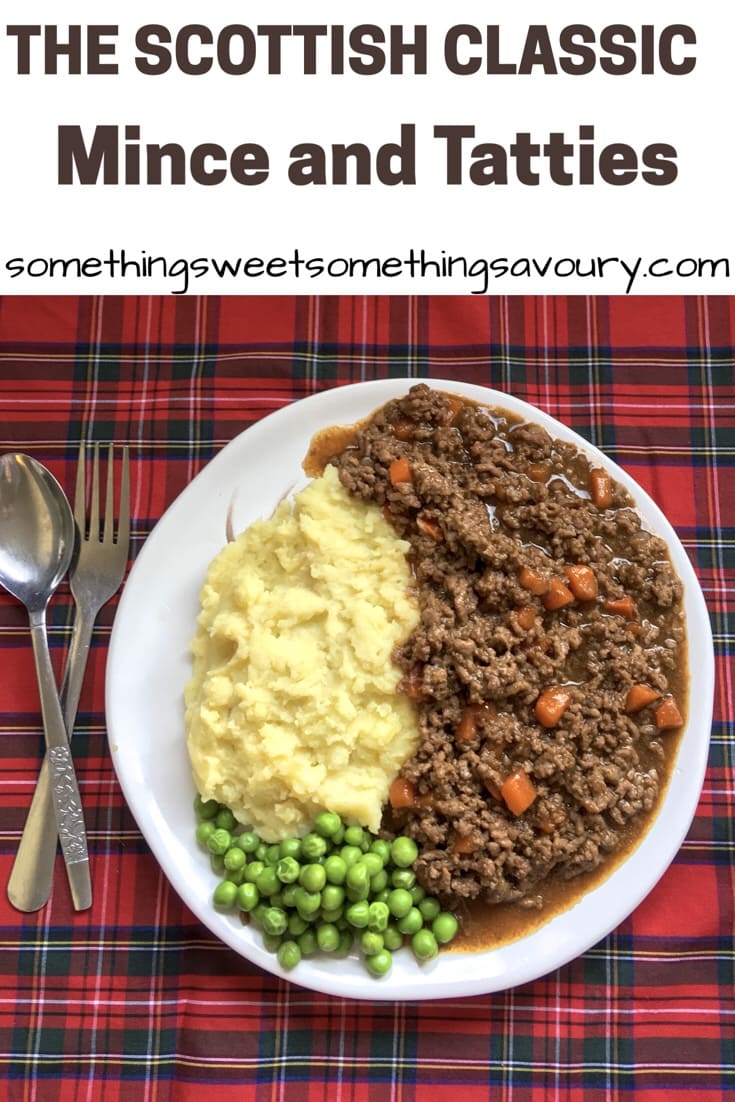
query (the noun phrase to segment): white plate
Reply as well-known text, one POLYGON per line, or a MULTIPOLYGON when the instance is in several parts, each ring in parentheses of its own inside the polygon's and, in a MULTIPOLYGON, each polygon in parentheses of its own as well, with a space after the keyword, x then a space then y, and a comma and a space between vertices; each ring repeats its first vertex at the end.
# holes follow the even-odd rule
POLYGON ((259 935, 231 915, 216 912, 209 901, 216 881, 207 857, 194 843, 193 787, 184 740, 182 692, 190 673, 189 643, 194 633, 199 593, 207 565, 224 544, 227 512, 233 502, 234 529, 238 532, 258 517, 269 515, 283 493, 306 482, 300 466, 314 432, 325 426, 355 422, 411 387, 416 379, 393 379, 340 387, 302 400, 261 420, 229 443, 180 495, 156 526, 136 560, 118 607, 109 653, 106 687, 108 731, 113 762, 126 798, 142 832, 174 888, 204 925, 241 955, 270 972, 324 993, 375 1000, 418 999, 462 996, 495 991, 531 981, 577 957, 622 922, 654 886, 676 854, 694 816, 704 775, 710 733, 714 664, 709 620, 697 579, 677 536, 657 506, 627 474, 563 424, 510 395, 458 382, 430 380, 432 386, 508 410, 543 425, 555 437, 572 441, 630 490, 647 525, 667 541, 674 566, 684 584, 691 672, 697 683, 693 706, 666 796, 656 820, 634 853, 604 882, 575 905, 523 939, 491 951, 471 953, 443 952, 433 963, 419 967, 408 950, 396 954, 391 975, 378 981, 368 976, 358 957, 339 960, 320 957, 302 961, 291 973, 282 972, 275 956, 263 949, 259 935))

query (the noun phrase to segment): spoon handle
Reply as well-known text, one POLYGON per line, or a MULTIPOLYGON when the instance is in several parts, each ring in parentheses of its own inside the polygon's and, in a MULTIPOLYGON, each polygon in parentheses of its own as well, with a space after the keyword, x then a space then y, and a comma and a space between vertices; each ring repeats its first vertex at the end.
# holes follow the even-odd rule
POLYGON ((91 884, 85 827, 80 796, 49 653, 44 610, 30 613, 31 634, 47 751, 46 758, 50 772, 50 782, 57 827, 74 906, 77 911, 91 907, 91 884))
MULTIPOLYGON (((32 800, 7 886, 8 899, 18 909, 25 912, 37 911, 46 904, 51 891, 57 847, 57 832, 48 760, 44 757, 32 800)), ((78 604, 70 646, 59 696, 68 738, 72 738, 84 672, 86 667, 95 616, 89 612, 85 605, 78 604)))

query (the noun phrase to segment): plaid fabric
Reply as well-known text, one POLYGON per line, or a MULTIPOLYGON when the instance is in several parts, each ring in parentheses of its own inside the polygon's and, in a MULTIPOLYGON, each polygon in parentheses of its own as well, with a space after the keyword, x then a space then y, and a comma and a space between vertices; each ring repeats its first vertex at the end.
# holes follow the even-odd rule
MULTIPOLYGON (((96 902, 90 913, 73 914, 60 863, 52 902, 38 914, 18 915, 0 891, 0 1073, 10 1102, 78 1102, 82 1100, 188 1102, 215 1086, 218 1101, 425 1102, 456 1094, 464 1102, 612 1102, 632 1095, 642 1102, 683 1097, 718 1102, 735 1089, 733 909, 733 648, 735 578, 735 299, 223 298, 162 298, 6 298, 0 301, 0 445, 37 455, 71 492, 79 437, 130 442, 133 460, 133 555, 167 505, 226 441, 269 412, 316 390, 391 374, 462 379, 510 391, 557 416, 607 451, 651 493, 674 523, 696 567, 712 614, 718 675, 710 765, 695 822, 676 860, 649 897, 620 928, 578 960, 537 982, 505 993, 450 1002, 359 1004, 309 993, 264 974, 209 936, 171 891, 121 798, 104 740, 103 675, 114 602, 100 616, 80 706, 75 752, 90 834, 96 902)), ((3 593, 0 597, 0 873, 6 883, 40 760, 40 736, 30 647, 22 609, 3 593)), ((71 634, 70 596, 63 587, 53 605, 50 633, 57 668, 71 634)))

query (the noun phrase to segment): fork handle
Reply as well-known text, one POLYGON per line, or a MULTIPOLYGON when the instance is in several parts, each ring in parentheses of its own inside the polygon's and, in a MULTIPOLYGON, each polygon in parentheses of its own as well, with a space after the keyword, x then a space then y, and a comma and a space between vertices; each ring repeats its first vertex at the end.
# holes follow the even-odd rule
MULTIPOLYGON (((7 892, 10 901, 19 911, 28 912, 40 909, 48 900, 52 886, 58 835, 48 759, 45 755, 8 883, 7 892)), ((87 661, 94 622, 94 617, 85 614, 78 608, 60 696, 68 738, 72 737, 82 682, 87 661)), ((72 865, 72 876, 77 874, 72 865)))

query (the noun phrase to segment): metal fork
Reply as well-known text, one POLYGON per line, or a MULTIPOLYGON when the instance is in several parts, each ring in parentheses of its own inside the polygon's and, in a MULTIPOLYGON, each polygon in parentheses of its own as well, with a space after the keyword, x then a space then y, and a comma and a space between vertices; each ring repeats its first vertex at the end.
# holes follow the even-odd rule
MULTIPOLYGON (((117 539, 114 535, 114 446, 108 447, 106 492, 103 529, 100 533, 99 488, 99 444, 93 446, 92 479, 88 532, 86 521, 86 445, 83 441, 79 451, 75 489, 74 512, 77 528, 77 551, 69 574, 70 586, 75 602, 75 621, 60 694, 60 698, 67 734, 71 741, 95 620, 101 608, 114 594, 122 582, 128 558, 130 515, 129 463, 128 447, 123 448, 119 498, 117 539)), ((37 910, 46 904, 51 889, 56 852, 57 835, 47 764, 44 760, 8 884, 8 898, 17 909, 28 912, 37 910)), ((91 896, 85 906, 91 907, 91 896)))

